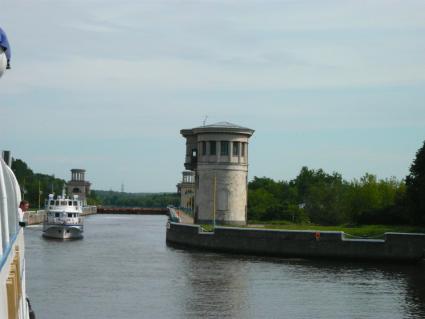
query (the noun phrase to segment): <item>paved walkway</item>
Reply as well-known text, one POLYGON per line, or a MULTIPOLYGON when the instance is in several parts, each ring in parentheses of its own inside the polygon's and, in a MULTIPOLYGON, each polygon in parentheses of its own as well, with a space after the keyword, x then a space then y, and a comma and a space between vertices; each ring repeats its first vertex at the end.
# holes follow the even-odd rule
POLYGON ((179 216, 181 220, 181 223, 189 224, 193 224, 194 222, 193 217, 190 216, 186 214, 186 213, 181 210, 175 210, 178 211, 179 216))

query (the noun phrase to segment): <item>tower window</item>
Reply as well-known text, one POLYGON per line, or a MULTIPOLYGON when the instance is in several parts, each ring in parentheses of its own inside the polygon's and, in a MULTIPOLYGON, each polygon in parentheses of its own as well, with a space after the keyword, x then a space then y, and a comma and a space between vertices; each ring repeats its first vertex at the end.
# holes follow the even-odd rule
POLYGON ((207 146, 205 141, 202 141, 202 155, 206 155, 207 153, 207 146))
POLYGON ((220 153, 221 156, 228 156, 229 154, 229 142, 227 141, 221 141, 220 144, 221 148, 220 153))
POLYGON ((244 157, 245 155, 245 153, 246 143, 241 143, 241 156, 244 157))
POLYGON ((211 141, 209 142, 210 146, 210 155, 216 155, 216 141, 211 141))
POLYGON ((238 156, 239 154, 239 142, 233 142, 233 156, 238 156))

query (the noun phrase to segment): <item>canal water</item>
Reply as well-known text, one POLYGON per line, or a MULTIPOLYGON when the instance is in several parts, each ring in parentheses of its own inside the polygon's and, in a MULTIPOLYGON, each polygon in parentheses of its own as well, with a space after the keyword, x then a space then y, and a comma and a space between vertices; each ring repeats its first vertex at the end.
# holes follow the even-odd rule
POLYGON ((166 216, 93 215, 85 219, 85 239, 72 241, 47 240, 41 237, 41 226, 32 226, 25 229, 26 244, 27 290, 38 319, 173 318, 333 318, 425 318, 425 267, 421 264, 416 266, 272 258, 183 250, 167 246, 165 242, 166 216))

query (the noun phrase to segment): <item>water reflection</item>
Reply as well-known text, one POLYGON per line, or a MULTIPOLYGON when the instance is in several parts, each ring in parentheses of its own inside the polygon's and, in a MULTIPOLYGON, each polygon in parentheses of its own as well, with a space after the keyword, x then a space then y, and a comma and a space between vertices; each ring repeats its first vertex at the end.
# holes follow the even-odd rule
POLYGON ((187 255, 187 272, 185 278, 186 282, 185 291, 190 298, 186 303, 184 309, 186 316, 196 318, 203 317, 236 318, 245 318, 249 317, 245 310, 249 309, 247 292, 249 279, 245 270, 247 264, 242 260, 235 259, 225 255, 195 252, 187 255))
POLYGON ((425 318, 425 267, 423 263, 413 265, 376 263, 270 258, 255 257, 225 254, 203 253, 197 250, 181 250, 171 247, 185 255, 188 262, 188 272, 185 276, 188 284, 184 291, 186 295, 191 296, 184 309, 187 315, 194 318, 198 316, 236 318, 269 318, 285 316, 297 318, 367 318, 425 318))

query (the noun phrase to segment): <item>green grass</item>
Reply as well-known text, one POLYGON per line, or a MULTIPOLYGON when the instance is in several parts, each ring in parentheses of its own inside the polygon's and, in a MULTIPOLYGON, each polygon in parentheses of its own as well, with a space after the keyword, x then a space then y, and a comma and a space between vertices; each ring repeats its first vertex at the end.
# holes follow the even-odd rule
POLYGON ((268 229, 295 230, 330 231, 342 231, 349 235, 361 237, 378 237, 382 235, 386 232, 420 233, 425 233, 425 227, 419 227, 402 225, 398 226, 392 225, 362 225, 352 226, 348 225, 330 226, 313 225, 309 224, 305 225, 301 224, 294 224, 283 221, 281 222, 276 221, 266 222, 262 222, 250 221, 247 227, 251 227, 268 229))
POLYGON ((213 232, 214 230, 214 226, 210 224, 202 224, 200 225, 203 232, 213 232))
MULTIPOLYGON (((416 233, 425 233, 425 228, 406 225, 355 225, 357 226, 348 225, 328 226, 308 224, 296 224, 285 221, 250 221, 248 225, 243 227, 254 228, 288 230, 300 230, 323 231, 341 231, 349 235, 366 238, 378 238, 382 236, 387 232, 416 233)), ((203 232, 214 232, 214 226, 209 224, 202 224, 201 227, 203 232)), ((225 225, 229 227, 233 225, 225 225)))

